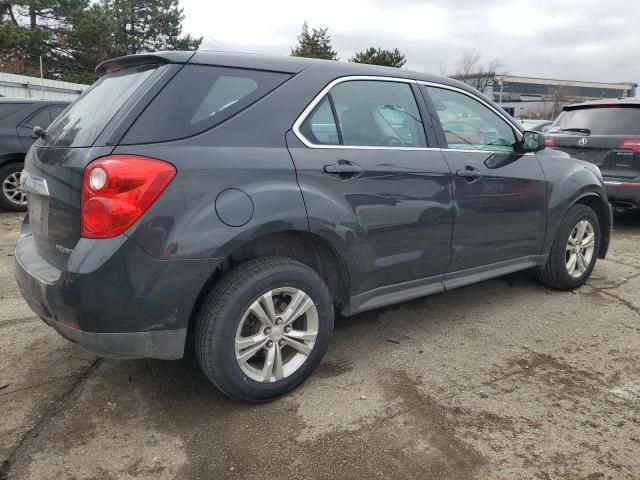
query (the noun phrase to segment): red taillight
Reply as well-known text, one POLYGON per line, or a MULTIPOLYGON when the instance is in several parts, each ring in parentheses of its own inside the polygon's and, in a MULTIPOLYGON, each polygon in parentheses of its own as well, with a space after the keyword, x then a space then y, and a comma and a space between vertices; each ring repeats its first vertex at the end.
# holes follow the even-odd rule
POLYGON ((81 234, 83 238, 105 239, 119 235, 136 222, 167 187, 176 174, 176 168, 167 162, 156 159, 132 155, 112 155, 95 160, 85 169, 82 190, 81 213, 81 234))
POLYGON ((637 153, 640 153, 640 139, 625 139, 622 143, 619 148, 621 149, 632 150, 637 153))
POLYGON ((547 147, 553 147, 555 146, 555 142, 553 138, 553 137, 547 135, 546 137, 545 135, 545 143, 547 147))

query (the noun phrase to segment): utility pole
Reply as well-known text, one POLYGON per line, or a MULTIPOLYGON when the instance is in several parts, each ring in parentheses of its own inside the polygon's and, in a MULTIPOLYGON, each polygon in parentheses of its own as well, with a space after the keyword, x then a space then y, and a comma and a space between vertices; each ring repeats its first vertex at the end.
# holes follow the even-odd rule
POLYGON ((40 66, 41 86, 41 93, 43 100, 45 96, 44 93, 44 87, 43 68, 43 62, 42 55, 40 55, 39 58, 40 66))

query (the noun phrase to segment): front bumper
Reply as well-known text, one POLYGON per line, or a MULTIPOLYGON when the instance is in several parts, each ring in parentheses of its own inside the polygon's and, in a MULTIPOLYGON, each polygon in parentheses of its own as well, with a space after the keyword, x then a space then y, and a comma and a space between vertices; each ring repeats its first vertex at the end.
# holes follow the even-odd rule
POLYGON ((50 264, 39 254, 27 220, 16 247, 16 281, 23 296, 32 310, 66 339, 101 357, 121 359, 137 358, 177 359, 182 357, 190 316, 204 285, 219 264, 217 259, 163 261, 152 258, 127 237, 121 238, 111 245, 101 249, 98 243, 86 249, 79 244, 71 255, 66 269, 61 270, 50 264), (75 272, 69 265, 79 266, 75 272))

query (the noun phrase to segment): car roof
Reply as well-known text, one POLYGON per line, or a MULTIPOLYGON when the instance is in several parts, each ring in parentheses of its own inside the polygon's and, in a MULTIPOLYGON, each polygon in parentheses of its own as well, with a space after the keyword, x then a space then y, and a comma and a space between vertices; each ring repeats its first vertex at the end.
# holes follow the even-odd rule
POLYGON ((151 54, 138 54, 119 57, 105 61, 96 67, 96 74, 102 75, 114 68, 120 68, 154 62, 199 64, 273 71, 295 74, 310 69, 318 69, 331 74, 335 78, 353 75, 367 75, 409 79, 446 85, 458 88, 479 95, 476 90, 462 82, 446 77, 396 68, 339 61, 287 56, 266 55, 260 54, 199 50, 195 52, 187 51, 158 52, 151 54))
POLYGON ((640 98, 634 97, 626 97, 628 98, 604 99, 600 100, 588 101, 570 105, 563 107, 563 110, 569 110, 593 107, 614 106, 623 106, 640 107, 640 98))

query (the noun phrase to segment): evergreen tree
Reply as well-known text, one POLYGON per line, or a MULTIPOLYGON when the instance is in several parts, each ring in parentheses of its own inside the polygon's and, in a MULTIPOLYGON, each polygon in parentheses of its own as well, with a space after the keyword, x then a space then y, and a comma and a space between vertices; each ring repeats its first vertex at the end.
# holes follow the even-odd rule
POLYGON ((182 34, 183 11, 179 8, 178 0, 103 0, 99 3, 89 0, 0 0, 0 71, 39 76, 39 56, 43 57, 44 77, 86 83, 91 83, 95 78, 94 70, 96 65, 109 58, 126 54, 162 50, 193 50, 200 45, 201 39, 182 34))
POLYGON ((396 48, 389 50, 371 47, 366 50, 355 54, 355 56, 349 59, 350 62, 377 65, 398 68, 403 67, 406 63, 405 55, 403 54, 396 48))
POLYGON ((291 56, 299 57, 314 58, 333 60, 337 60, 337 52, 332 49, 331 42, 331 37, 327 34, 328 28, 323 28, 317 29, 313 28, 310 34, 307 22, 304 22, 301 33, 298 37, 298 45, 291 49, 291 56))
POLYGON ((189 35, 182 36, 182 22, 184 18, 183 11, 178 4, 178 0, 105 0, 106 5, 115 17, 117 44, 125 49, 128 54, 166 50, 194 50, 198 48, 203 38, 194 38, 189 35))

